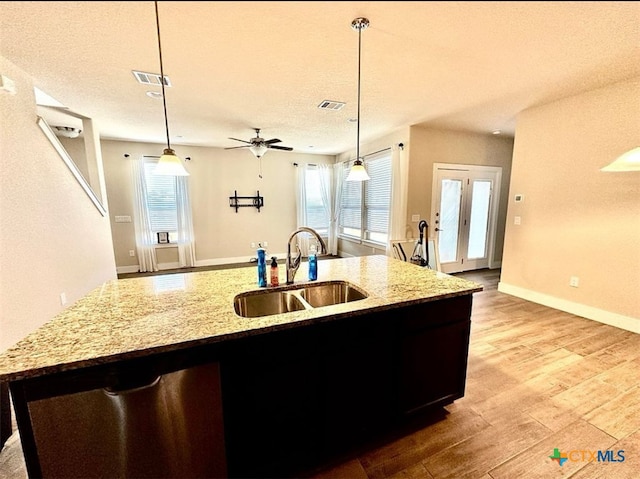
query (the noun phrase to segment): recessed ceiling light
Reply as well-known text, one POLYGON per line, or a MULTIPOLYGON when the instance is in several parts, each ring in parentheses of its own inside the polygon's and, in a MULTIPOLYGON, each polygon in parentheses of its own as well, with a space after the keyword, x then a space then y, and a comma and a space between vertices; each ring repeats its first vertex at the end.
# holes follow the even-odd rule
POLYGON ((493 131, 492 132, 493 135, 497 135, 501 134, 501 130, 497 129, 493 131))
POLYGON ((161 92, 153 91, 147 91, 146 94, 148 97, 156 99, 160 99, 162 98, 162 94, 161 92))

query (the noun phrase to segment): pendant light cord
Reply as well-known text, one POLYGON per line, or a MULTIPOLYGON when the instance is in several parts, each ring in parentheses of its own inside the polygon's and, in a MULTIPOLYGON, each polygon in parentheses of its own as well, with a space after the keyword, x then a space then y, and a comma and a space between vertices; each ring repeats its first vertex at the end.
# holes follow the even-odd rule
POLYGON ((155 7, 156 22, 157 28, 158 45, 160 66, 162 94, 164 115, 166 135, 167 139, 167 145, 168 149, 171 149, 167 113, 165 93, 165 80, 163 68, 162 54, 160 34, 160 28, 158 12, 158 1, 154 1, 155 7))
POLYGON ((358 29, 359 40, 358 47, 358 82, 357 95, 357 142, 356 161, 360 162, 360 113, 361 79, 361 45, 362 25, 360 25, 358 29))

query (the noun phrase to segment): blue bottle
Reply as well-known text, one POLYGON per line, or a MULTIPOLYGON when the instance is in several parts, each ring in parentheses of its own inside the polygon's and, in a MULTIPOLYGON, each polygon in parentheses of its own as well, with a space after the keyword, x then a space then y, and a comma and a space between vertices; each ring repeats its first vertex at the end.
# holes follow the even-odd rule
POLYGON ((309 247, 308 264, 308 279, 311 281, 317 280, 317 261, 316 248, 314 244, 309 247))
POLYGON ((266 255, 266 251, 264 248, 260 248, 257 250, 258 276, 258 285, 261 287, 267 287, 267 274, 266 255))

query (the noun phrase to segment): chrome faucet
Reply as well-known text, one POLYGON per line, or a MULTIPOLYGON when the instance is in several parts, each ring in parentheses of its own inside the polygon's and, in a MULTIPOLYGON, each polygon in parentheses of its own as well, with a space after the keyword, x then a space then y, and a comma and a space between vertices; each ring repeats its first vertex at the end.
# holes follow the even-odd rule
POLYGON ((321 250, 320 254, 326 254, 327 250, 325 243, 318 233, 313 229, 305 226, 301 226, 290 235, 287 245, 286 272, 286 284, 293 284, 295 275, 300 265, 302 254, 299 245, 295 244, 298 252, 295 258, 292 258, 291 253, 291 243, 293 239, 298 233, 305 232, 314 235, 320 244, 321 250))

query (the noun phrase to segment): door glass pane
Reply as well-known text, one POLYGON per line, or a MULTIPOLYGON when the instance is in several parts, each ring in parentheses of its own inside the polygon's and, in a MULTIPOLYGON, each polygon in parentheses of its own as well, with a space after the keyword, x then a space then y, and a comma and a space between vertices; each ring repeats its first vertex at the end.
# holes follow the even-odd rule
POLYGON ((456 261, 457 257, 458 232, 460 215, 462 180, 443 179, 441 183, 440 222, 439 228, 441 229, 438 236, 438 243, 440 259, 441 263, 456 261))
POLYGON ((489 212, 489 208, 491 188, 491 182, 484 180, 473 181, 472 192, 472 202, 470 219, 469 240, 467 258, 471 259, 486 258, 486 252, 489 212))

